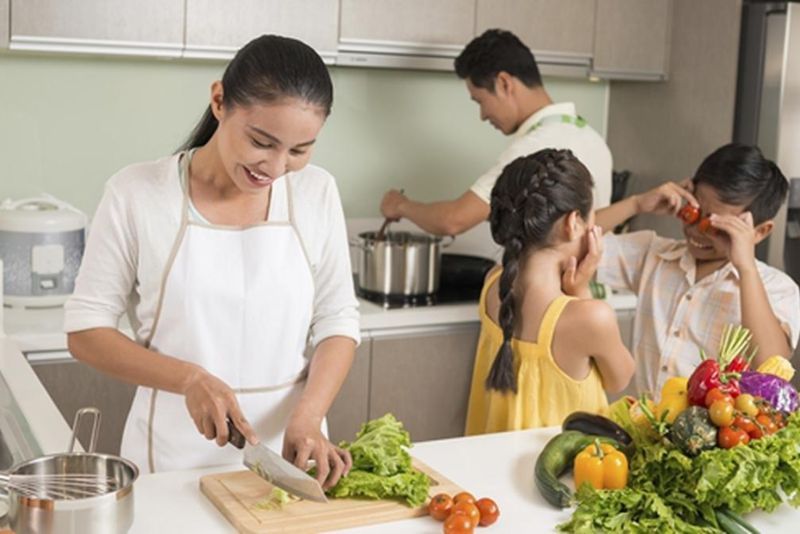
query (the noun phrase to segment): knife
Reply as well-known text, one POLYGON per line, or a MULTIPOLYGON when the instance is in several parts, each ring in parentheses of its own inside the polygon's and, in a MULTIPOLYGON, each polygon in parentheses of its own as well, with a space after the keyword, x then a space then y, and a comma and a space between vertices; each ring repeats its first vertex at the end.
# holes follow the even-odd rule
POLYGON ((327 503, 327 499, 323 490, 318 481, 261 443, 254 445, 249 444, 239 430, 228 419, 229 442, 239 449, 244 448, 244 456, 243 463, 252 471, 270 483, 292 494, 307 500, 327 503))

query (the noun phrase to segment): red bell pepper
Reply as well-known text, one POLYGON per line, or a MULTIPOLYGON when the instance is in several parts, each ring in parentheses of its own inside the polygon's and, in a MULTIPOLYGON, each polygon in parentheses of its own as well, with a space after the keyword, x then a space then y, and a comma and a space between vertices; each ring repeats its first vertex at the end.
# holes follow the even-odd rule
POLYGON ((722 385, 720 378, 720 371, 718 362, 711 359, 705 359, 695 370, 690 377, 688 381, 688 399, 690 405, 701 406, 705 406, 705 399, 708 392, 715 387, 718 388, 722 385))
POLYGON ((741 373, 749 368, 750 361, 746 358, 739 354, 732 359, 724 369, 725 372, 734 373, 741 373))

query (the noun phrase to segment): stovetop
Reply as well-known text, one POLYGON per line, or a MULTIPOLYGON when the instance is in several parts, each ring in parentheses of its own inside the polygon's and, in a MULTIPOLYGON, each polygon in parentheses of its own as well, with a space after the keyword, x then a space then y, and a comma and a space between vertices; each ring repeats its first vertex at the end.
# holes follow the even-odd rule
POLYGON ((429 295, 389 295, 365 290, 359 287, 357 275, 354 275, 354 286, 358 297, 381 306, 385 309, 394 309, 431 306, 447 304, 478 303, 481 288, 472 288, 454 287, 441 283, 439 291, 429 295))

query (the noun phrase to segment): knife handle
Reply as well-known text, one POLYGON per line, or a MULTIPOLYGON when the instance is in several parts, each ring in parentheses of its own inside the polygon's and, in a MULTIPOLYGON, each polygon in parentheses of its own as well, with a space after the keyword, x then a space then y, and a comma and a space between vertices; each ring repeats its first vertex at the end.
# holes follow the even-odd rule
POLYGON ((232 444, 239 449, 243 449, 245 445, 246 441, 245 437, 243 435, 236 427, 230 419, 228 419, 227 423, 229 435, 228 442, 232 444))

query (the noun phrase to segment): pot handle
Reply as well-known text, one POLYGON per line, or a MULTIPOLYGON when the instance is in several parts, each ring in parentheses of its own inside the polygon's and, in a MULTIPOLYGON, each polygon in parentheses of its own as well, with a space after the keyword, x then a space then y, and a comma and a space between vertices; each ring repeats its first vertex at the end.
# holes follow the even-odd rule
POLYGON ((447 248, 453 244, 455 242, 456 238, 455 236, 450 235, 448 236, 443 236, 442 240, 443 238, 442 248, 447 248), (444 242, 444 238, 445 240, 446 238, 450 238, 450 242, 444 242))
POLYGON ((90 414, 93 416, 92 423, 92 427, 89 448, 87 452, 91 453, 95 452, 98 437, 101 418, 101 414, 100 410, 94 407, 85 407, 78 410, 75 415, 73 423, 72 432, 67 453, 73 453, 81 418, 86 414, 90 414))
POLYGON ((354 240, 350 240, 349 242, 349 246, 355 248, 360 249, 364 251, 372 250, 373 249, 373 245, 354 240))

